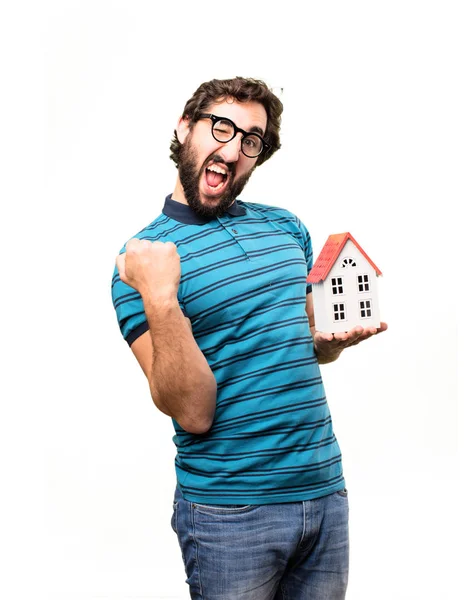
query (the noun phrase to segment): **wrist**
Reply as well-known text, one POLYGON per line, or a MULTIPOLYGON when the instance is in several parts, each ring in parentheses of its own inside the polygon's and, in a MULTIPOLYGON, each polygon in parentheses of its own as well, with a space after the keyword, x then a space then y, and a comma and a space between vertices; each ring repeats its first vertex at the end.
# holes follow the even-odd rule
POLYGON ((161 290, 158 292, 153 292, 149 291, 143 294, 142 297, 145 309, 146 312, 150 311, 154 313, 157 312, 168 312, 174 309, 179 308, 179 304, 175 290, 161 290))
POLYGON ((343 349, 338 347, 339 348, 330 347, 330 344, 315 344, 315 348, 317 359, 320 364, 326 364, 334 361, 338 359, 343 349))
POLYGON ((341 350, 333 353, 320 353, 320 352, 316 350, 317 359, 320 365, 321 364, 327 364, 333 362, 338 359, 341 353, 341 350))

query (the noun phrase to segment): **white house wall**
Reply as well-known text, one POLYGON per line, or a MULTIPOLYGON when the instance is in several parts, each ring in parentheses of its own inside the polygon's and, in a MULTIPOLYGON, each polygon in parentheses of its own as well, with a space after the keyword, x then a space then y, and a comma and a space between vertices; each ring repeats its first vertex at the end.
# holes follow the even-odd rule
POLYGON ((358 325, 365 327, 380 326, 380 318, 378 294, 378 284, 376 272, 366 258, 361 254, 352 241, 348 240, 324 282, 313 285, 316 325, 318 330, 333 333, 346 331, 358 325), (367 299, 371 300, 371 318, 360 318, 359 301, 367 299), (346 321, 335 321, 333 317, 333 307, 335 303, 344 303, 346 321), (366 292, 359 292, 357 276, 365 274, 369 275, 370 290, 366 292), (335 277, 343 277, 343 294, 333 295, 331 281, 335 277), (341 267, 345 258, 351 258, 355 260, 356 266, 341 267))
POLYGON ((323 281, 317 284, 313 284, 312 288, 313 292, 314 309, 316 326, 317 330, 325 332, 331 332, 331 320, 328 319, 326 304, 326 296, 323 281))

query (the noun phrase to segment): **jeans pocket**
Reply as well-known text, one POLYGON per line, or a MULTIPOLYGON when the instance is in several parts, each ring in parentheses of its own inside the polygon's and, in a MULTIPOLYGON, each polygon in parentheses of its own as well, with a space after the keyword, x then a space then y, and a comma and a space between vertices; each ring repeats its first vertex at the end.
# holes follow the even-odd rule
POLYGON ((178 506, 178 502, 176 501, 174 502, 173 503, 173 513, 171 519, 171 527, 176 534, 177 534, 177 520, 178 506))
POLYGON ((258 505, 225 505, 203 504, 195 503, 195 501, 192 505, 193 509, 199 512, 204 513, 210 515, 234 515, 239 514, 246 513, 258 507, 258 505))

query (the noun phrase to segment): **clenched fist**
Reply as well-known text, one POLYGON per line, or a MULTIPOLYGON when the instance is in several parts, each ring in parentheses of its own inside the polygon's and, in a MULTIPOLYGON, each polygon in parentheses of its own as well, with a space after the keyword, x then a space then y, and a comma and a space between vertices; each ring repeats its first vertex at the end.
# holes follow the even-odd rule
POLYGON ((154 242, 133 238, 127 243, 125 252, 117 256, 116 263, 120 278, 123 282, 132 287, 140 293, 142 297, 150 297, 163 296, 176 297, 181 274, 180 259, 176 246, 171 242, 154 242))

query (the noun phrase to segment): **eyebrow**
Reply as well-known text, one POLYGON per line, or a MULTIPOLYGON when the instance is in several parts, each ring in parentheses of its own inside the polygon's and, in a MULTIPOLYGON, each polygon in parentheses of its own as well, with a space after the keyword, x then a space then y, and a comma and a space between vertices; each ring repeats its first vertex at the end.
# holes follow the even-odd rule
POLYGON ((254 126, 249 129, 250 134, 251 133, 257 133, 262 137, 264 136, 264 132, 261 128, 257 126, 254 126))
MULTIPOLYGON (((253 126, 248 130, 244 130, 248 133, 255 133, 259 134, 263 139, 264 137, 264 132, 262 128, 258 126, 253 126)), ((213 113, 212 113, 214 117, 216 117, 220 119, 224 119, 229 120, 233 123, 238 127, 238 125, 233 122, 229 117, 222 117, 213 113)))

